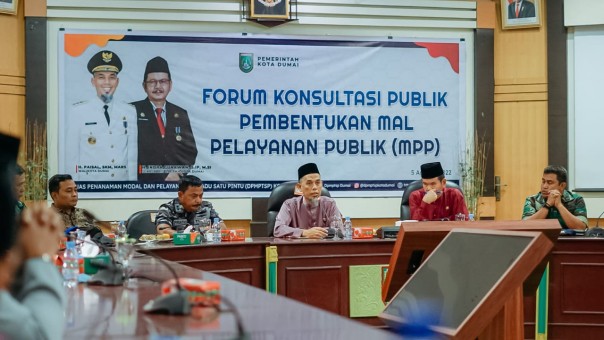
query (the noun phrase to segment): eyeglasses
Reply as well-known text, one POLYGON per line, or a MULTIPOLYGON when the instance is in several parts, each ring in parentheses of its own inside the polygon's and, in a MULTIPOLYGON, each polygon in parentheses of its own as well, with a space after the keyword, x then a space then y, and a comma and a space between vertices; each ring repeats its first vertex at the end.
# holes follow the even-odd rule
POLYGON ((158 85, 164 86, 170 83, 172 81, 169 79, 162 79, 160 80, 153 80, 145 81, 145 84, 150 87, 154 87, 158 85))

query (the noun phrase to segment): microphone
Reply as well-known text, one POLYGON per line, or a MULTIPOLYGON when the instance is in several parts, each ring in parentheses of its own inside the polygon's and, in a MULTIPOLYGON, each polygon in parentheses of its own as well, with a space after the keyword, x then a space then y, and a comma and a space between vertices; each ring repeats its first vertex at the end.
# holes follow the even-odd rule
MULTIPOLYGON (((96 274, 93 275, 87 283, 92 285, 113 286, 117 286, 122 285, 124 280, 122 268, 117 263, 114 256, 107 246, 102 242, 103 238, 106 238, 98 227, 95 226, 87 231, 87 235, 90 235, 92 241, 83 241, 85 242, 89 242, 96 245, 109 255, 111 259, 110 264, 106 264, 100 261, 91 261, 91 263, 99 269, 96 274)), ((94 221, 99 221, 94 214, 83 208, 83 215, 94 224, 94 221)))
MULTIPOLYGON (((174 269, 166 260, 158 256, 147 249, 138 249, 139 252, 152 257, 156 259, 170 271, 175 281, 177 291, 159 297, 149 301, 143 306, 143 311, 150 313, 177 315, 187 315, 191 314, 191 304, 189 300, 189 292, 183 288, 179 281, 179 277, 174 269)), ((235 319, 237 330, 237 336, 233 339, 239 339, 243 340, 248 338, 243 325, 241 316, 235 305, 225 296, 221 296, 221 301, 228 306, 228 309, 221 308, 220 304, 212 304, 211 306, 221 313, 232 313, 235 319)))
POLYGON ((83 240, 84 242, 96 245, 109 255, 111 260, 109 264, 107 264, 99 260, 91 260, 90 264, 98 268, 97 274, 92 275, 87 284, 95 285, 110 286, 118 286, 123 284, 124 279, 122 269, 117 263, 113 254, 107 247, 100 242, 83 240))
POLYGON ((185 290, 184 290, 179 281, 179 278, 175 270, 162 258, 146 249, 138 249, 137 251, 156 259, 169 270, 175 281, 177 291, 159 297, 149 301, 143 306, 143 311, 150 313, 157 313, 173 315, 189 315, 191 312, 191 305, 189 301, 189 293, 185 290))
POLYGON ((588 237, 593 237, 604 238, 604 229, 599 227, 599 223, 600 219, 604 214, 604 210, 599 216, 597 219, 595 228, 590 228, 586 231, 585 236, 588 237))

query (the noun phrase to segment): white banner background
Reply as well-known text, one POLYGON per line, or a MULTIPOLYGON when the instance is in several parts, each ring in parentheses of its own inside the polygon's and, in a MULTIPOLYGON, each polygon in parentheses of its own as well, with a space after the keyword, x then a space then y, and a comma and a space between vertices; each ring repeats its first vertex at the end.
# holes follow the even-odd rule
MULTIPOLYGON (((64 158, 70 147, 65 144, 65 132, 70 120, 68 106, 95 96, 86 65, 91 57, 100 50, 107 49, 118 54, 124 65, 115 97, 130 102, 146 98, 141 84, 147 60, 159 55, 169 62, 173 85, 167 100, 188 110, 198 149, 195 173, 203 179, 208 197, 267 196, 274 183, 297 179, 296 168, 307 162, 317 162, 328 187, 334 196, 398 196, 407 183, 419 178, 419 165, 426 162, 441 161, 449 180, 459 180, 458 166, 465 142, 465 48, 459 39, 385 40, 345 37, 319 38, 315 37, 239 35, 165 34, 154 32, 118 32, 127 36, 119 41, 110 41, 102 48, 92 44, 81 54, 75 57, 67 55, 64 46, 64 34, 115 34, 111 32, 72 30, 60 34, 59 49, 59 113, 59 172, 69 172, 64 158), (240 128, 241 115, 286 115, 365 116, 371 121, 371 128, 363 130, 328 130, 323 126, 309 130, 280 130, 240 128), (331 91, 356 91, 380 93, 380 105, 293 105, 274 103, 274 90, 308 90, 331 91), (235 140, 242 151, 247 140, 302 140, 317 144, 317 154, 262 154, 259 148, 252 154, 228 154, 224 148, 212 152, 212 145, 223 144, 228 139, 233 151, 235 140), (266 90, 267 103, 251 104, 219 104, 203 96, 204 89, 220 90, 239 89, 266 90), (360 154, 348 149, 342 154, 335 151, 325 154, 326 140, 345 142, 352 140, 365 143, 365 150, 370 150, 371 141, 383 141, 383 151, 360 154), (458 44, 459 72, 455 72, 448 58, 430 56, 428 49, 405 43, 458 44), (393 154, 393 139, 438 142, 438 149, 409 154, 393 154), (426 93, 428 99, 419 106, 388 104, 388 91, 426 93), (409 130, 386 131, 378 128, 378 116, 406 117, 409 130), (245 74, 239 67, 240 53, 254 54, 254 69, 245 74), (275 57, 290 57, 297 61, 287 67, 266 60, 275 57), (446 106, 435 107, 432 98, 444 94, 446 106)), ((156 190, 134 189, 89 190, 83 182, 80 187, 81 197, 173 197, 175 189, 171 186, 156 190)))

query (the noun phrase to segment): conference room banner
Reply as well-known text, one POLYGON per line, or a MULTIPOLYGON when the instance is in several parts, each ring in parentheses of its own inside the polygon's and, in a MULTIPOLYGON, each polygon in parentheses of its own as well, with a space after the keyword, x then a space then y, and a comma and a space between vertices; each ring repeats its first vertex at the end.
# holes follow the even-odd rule
POLYGON ((59 118, 59 172, 72 174, 77 183, 81 197, 107 198, 118 197, 172 197, 177 188, 178 176, 186 173, 199 176, 204 182, 205 197, 237 197, 266 196, 279 183, 297 179, 297 167, 308 162, 317 162, 326 186, 336 197, 398 196, 407 184, 420 178, 419 170, 422 163, 440 161, 449 180, 459 180, 459 163, 465 147, 465 48, 463 39, 382 39, 362 37, 324 37, 164 32, 65 30, 59 36, 59 118), (167 100, 160 120, 154 110, 164 102, 155 100, 158 95, 167 100), (117 76, 104 72, 120 67, 117 76))

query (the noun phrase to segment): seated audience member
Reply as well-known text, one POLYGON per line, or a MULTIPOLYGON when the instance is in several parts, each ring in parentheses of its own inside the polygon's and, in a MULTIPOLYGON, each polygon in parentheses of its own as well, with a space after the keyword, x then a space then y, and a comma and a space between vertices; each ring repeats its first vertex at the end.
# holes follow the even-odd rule
POLYGON ((192 175, 185 175, 180 179, 179 184, 178 197, 160 206, 156 216, 155 225, 156 223, 157 233, 162 234, 166 233, 171 235, 177 232, 183 230, 188 226, 198 226, 201 219, 208 218, 211 222, 215 218, 219 218, 218 214, 214 209, 211 203, 202 199, 203 195, 203 188, 201 179, 192 175))
POLYGON ((522 219, 557 219, 563 228, 580 229, 585 229, 588 225, 586 206, 583 198, 579 195, 571 192, 567 190, 567 171, 563 166, 549 165, 544 169, 542 178, 541 191, 535 195, 527 197, 524 206, 522 219))
POLYGON ((77 226, 82 230, 89 232, 96 228, 95 221, 88 212, 83 209, 76 207, 78 200, 78 193, 76 184, 70 174, 56 174, 49 179, 48 186, 49 191, 53 201, 52 206, 58 213, 61 217, 63 221, 63 227, 66 229, 72 226, 77 226))
POLYGON ((409 200, 411 215, 411 219, 420 221, 427 220, 447 220, 454 221, 456 215, 462 213, 468 218, 468 211, 462 194, 458 189, 446 187, 446 180, 443 169, 440 162, 421 164, 421 173, 423 189, 417 190, 412 193, 409 200))
POLYGON ((19 228, 16 227, 15 219, 14 172, 15 160, 18 147, 18 140, 0 134, 0 226, 2 233, 0 240, 0 339, 59 339, 63 338, 64 316, 64 294, 61 277, 51 258, 57 251, 60 238, 60 226, 59 219, 55 212, 41 204, 25 209, 21 215, 19 228), (21 284, 11 285, 18 269, 21 273, 21 284))
POLYGON ((23 210, 27 206, 21 201, 25 191, 25 171, 20 165, 16 165, 16 173, 14 177, 14 188, 17 200, 16 205, 16 212, 19 216, 23 210))
POLYGON ((320 174, 317 165, 313 163, 309 163, 302 166, 298 169, 298 176, 299 180, 296 186, 297 190, 301 191, 302 195, 297 197, 290 198, 284 202, 277 216, 273 232, 275 237, 294 237, 323 238, 327 236, 327 232, 326 228, 330 228, 330 223, 334 216, 341 218, 341 214, 336 205, 335 200, 329 197, 321 196, 322 182, 320 174))

